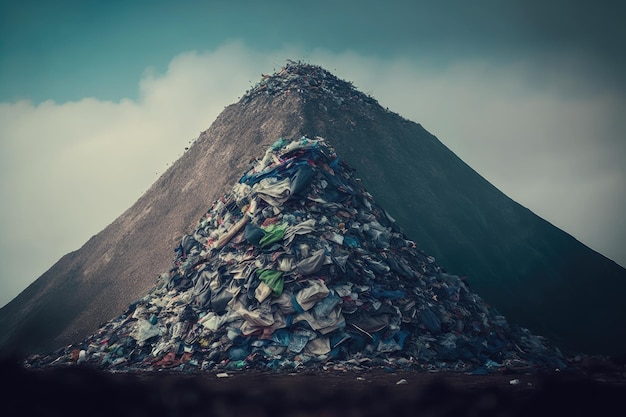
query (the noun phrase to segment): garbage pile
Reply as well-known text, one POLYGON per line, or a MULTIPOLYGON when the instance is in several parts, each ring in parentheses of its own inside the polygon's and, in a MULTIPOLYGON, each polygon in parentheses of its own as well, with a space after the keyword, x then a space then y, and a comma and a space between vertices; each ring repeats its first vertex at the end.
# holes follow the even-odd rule
POLYGON ((559 351, 525 329, 514 326, 469 289, 463 279, 445 272, 406 235, 389 214, 367 193, 354 172, 323 138, 279 139, 269 147, 261 159, 255 160, 231 190, 213 203, 192 234, 185 235, 176 247, 173 268, 159 277, 153 289, 143 298, 133 303, 123 315, 109 322, 81 343, 64 347, 49 355, 31 357, 26 365, 39 367, 79 363, 111 370, 221 370, 254 368, 280 370, 307 369, 360 369, 372 367, 476 371, 513 367, 565 367, 559 351))

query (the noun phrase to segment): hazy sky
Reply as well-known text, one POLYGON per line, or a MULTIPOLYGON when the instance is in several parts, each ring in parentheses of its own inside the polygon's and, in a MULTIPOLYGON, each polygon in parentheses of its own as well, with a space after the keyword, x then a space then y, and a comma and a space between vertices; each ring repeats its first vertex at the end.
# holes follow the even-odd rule
POLYGON ((65 254, 80 247, 130 206, 212 121, 226 105, 232 104, 264 74, 279 69, 288 58, 320 65, 377 99, 382 105, 422 125, 505 194, 604 255, 626 266, 626 45, 626 12, 618 1, 591 2, 558 0, 410 1, 131 1, 0 1, 0 307, 8 302, 65 254))

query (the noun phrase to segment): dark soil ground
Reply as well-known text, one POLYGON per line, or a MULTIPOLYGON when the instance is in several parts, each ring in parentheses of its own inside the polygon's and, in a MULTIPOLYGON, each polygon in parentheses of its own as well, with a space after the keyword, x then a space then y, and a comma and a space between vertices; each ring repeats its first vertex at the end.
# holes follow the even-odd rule
POLYGON ((94 369, 80 366, 42 370, 27 370, 10 361, 2 367, 1 415, 31 416, 186 416, 343 416, 536 416, 540 415, 563 416, 626 416, 626 377, 624 365, 593 364, 576 370, 529 373, 511 371, 485 375, 471 375, 453 372, 419 372, 374 370, 354 371, 303 371, 288 373, 249 371, 228 372, 228 377, 218 377, 218 371, 192 375, 173 372, 137 373, 103 373, 94 369))

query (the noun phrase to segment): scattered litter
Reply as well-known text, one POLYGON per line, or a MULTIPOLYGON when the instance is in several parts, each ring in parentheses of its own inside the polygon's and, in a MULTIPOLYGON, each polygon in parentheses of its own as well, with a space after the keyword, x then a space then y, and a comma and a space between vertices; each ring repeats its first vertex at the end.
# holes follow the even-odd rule
POLYGON ((408 381, 405 379, 401 379, 395 383, 397 384, 395 385, 404 385, 408 384, 408 381))
POLYGON ((216 377, 219 378, 225 378, 229 377, 229 374, 227 373, 220 373, 216 374, 216 377))
POLYGON ((509 383, 511 385, 517 385, 521 383, 522 382, 518 379, 512 379, 514 380, 510 380, 509 383))

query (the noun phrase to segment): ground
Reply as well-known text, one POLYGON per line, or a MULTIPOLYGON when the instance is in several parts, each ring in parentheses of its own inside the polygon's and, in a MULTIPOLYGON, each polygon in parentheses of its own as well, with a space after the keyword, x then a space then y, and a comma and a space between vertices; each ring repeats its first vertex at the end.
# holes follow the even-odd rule
POLYGON ((127 373, 104 373, 91 368, 76 366, 46 370, 28 370, 9 362, 2 367, 3 409, 9 411, 8 415, 67 416, 71 415, 108 416, 206 416, 376 416, 536 416, 540 415, 623 416, 626 412, 626 368, 622 365, 609 367, 596 364, 575 370, 526 373, 509 371, 482 375, 470 375, 460 372, 424 372, 375 369, 356 371, 327 370, 314 372, 305 370, 281 373, 244 370, 226 372, 226 376, 217 371, 198 374, 184 374, 177 372, 127 373))

